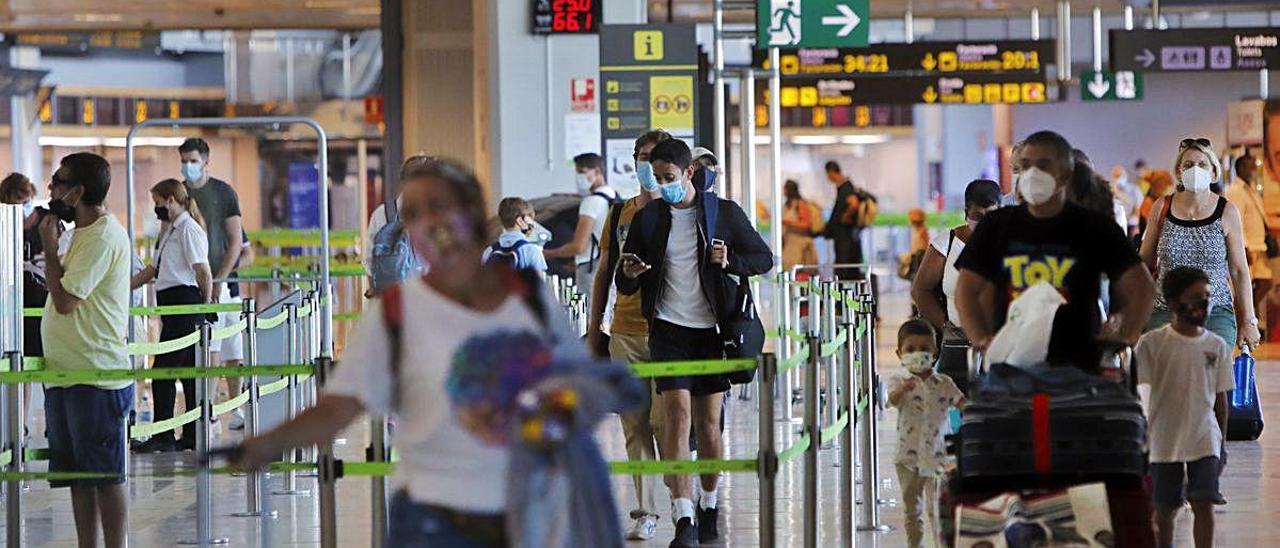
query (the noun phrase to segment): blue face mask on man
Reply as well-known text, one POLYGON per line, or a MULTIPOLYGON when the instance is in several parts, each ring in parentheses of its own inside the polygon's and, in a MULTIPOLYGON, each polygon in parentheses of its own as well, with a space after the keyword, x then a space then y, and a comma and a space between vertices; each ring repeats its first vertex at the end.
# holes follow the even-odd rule
POLYGON ((642 161, 636 163, 636 174, 640 185, 643 191, 648 192, 653 192, 659 190, 660 186, 653 172, 652 164, 646 161, 642 161))
POLYGON ((682 202, 688 194, 683 180, 678 180, 673 182, 660 185, 661 198, 669 204, 677 204, 682 202))
POLYGON ((184 179, 188 182, 195 182, 200 180, 203 174, 203 167, 201 164, 192 162, 184 162, 182 165, 182 172, 184 179))

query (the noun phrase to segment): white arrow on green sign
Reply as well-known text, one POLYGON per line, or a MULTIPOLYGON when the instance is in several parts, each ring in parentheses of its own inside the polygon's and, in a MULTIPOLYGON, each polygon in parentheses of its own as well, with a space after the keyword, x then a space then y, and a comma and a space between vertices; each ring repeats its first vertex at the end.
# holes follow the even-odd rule
POLYGON ((1143 76, 1141 72, 1127 71, 1086 71, 1081 74, 1081 97, 1083 101, 1134 101, 1143 99, 1144 89, 1143 76))
POLYGON ((869 14, 869 0, 757 0, 757 47, 761 49, 774 48, 789 49, 819 47, 864 47, 868 45, 870 19, 869 14))

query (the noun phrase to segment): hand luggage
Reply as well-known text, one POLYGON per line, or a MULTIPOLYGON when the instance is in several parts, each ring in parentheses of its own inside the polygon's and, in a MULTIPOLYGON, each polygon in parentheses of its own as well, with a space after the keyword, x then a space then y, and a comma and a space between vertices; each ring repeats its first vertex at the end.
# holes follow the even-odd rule
POLYGON ((1258 439, 1262 432, 1264 424, 1255 378, 1255 361, 1249 352, 1243 352, 1234 362, 1235 388, 1230 394, 1226 439, 1233 441, 1249 441, 1258 439))
POLYGON ((973 387, 971 398, 964 409, 958 451, 959 478, 964 481, 998 478, 1024 478, 1066 476, 1143 476, 1146 470, 1146 421, 1138 400, 1122 385, 1070 368, 1020 368, 997 363, 973 387))

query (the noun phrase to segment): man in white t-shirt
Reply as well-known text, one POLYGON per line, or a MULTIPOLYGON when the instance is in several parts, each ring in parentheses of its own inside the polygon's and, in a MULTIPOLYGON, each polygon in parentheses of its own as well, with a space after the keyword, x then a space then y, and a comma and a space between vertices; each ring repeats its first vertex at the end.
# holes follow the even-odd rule
POLYGON ((590 309, 589 299, 596 265, 600 256, 599 241, 606 222, 610 206, 619 199, 616 191, 607 185, 603 172, 603 160, 599 154, 585 153, 574 158, 577 190, 584 197, 579 206, 579 218, 572 241, 559 247, 544 250, 544 255, 547 260, 575 258, 575 283, 588 301, 586 305, 590 309))
POLYGON ((1205 329, 1210 292, 1208 276, 1200 269, 1180 266, 1165 274, 1161 289, 1175 316, 1170 324, 1144 335, 1135 347, 1139 382, 1150 386, 1148 435, 1159 546, 1172 546, 1177 513, 1185 502, 1190 502, 1195 520, 1194 537, 1197 548, 1213 546, 1213 504, 1219 497, 1219 476, 1224 465, 1222 458, 1227 416, 1227 393, 1234 388, 1231 346, 1215 334, 1205 329))

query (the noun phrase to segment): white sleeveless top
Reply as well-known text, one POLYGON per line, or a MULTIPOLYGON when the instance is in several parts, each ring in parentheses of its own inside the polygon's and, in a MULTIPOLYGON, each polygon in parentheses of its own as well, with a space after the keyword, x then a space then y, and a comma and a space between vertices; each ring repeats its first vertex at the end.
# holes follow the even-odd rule
POLYGON ((959 316, 956 306, 955 294, 959 272, 955 264, 965 246, 965 242, 953 236, 954 230, 948 230, 935 237, 931 242, 931 246, 946 258, 943 272, 942 287, 947 303, 947 317, 952 324, 959 325, 959 316))

